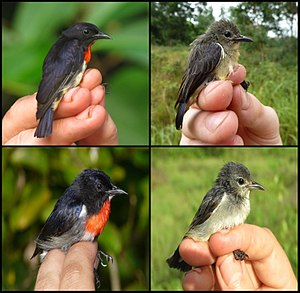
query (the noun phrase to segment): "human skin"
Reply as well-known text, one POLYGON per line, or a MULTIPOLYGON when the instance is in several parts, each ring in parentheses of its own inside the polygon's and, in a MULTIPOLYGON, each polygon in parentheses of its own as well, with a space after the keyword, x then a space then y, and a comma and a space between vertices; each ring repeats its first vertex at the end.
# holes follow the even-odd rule
POLYGON ((253 95, 249 92, 245 91, 240 84, 246 77, 246 70, 242 65, 238 65, 233 73, 229 76, 229 80, 223 81, 215 81, 208 84, 200 93, 195 102, 184 115, 182 130, 182 136, 180 142, 181 145, 282 145, 279 129, 279 119, 274 109, 264 105, 253 95))
POLYGON ((2 122, 2 145, 70 145, 74 144, 85 145, 114 145, 118 143, 117 129, 113 121, 105 107, 105 89, 102 84, 102 77, 100 72, 95 69, 89 69, 85 71, 82 81, 79 86, 68 91, 63 98, 54 114, 53 131, 51 136, 43 138, 37 138, 33 136, 38 123, 36 116, 37 103, 35 94, 18 99, 5 115, 2 122))
POLYGON ((67 254, 59 249, 54 249, 48 252, 44 260, 39 269, 35 286, 35 290, 88 290, 95 290, 94 267, 97 251, 97 242, 89 242, 83 241, 72 245, 67 254))
POLYGON ((270 230, 253 225, 244 224, 229 230, 223 230, 212 235, 208 242, 196 242, 191 239, 184 239, 180 246, 180 254, 185 261, 195 267, 185 275, 182 284, 184 290, 240 290, 244 289, 253 290, 280 290, 284 289, 297 290, 297 282, 290 263, 286 255, 278 241, 270 230), (235 261, 232 251, 240 249, 250 257, 244 261, 235 261))

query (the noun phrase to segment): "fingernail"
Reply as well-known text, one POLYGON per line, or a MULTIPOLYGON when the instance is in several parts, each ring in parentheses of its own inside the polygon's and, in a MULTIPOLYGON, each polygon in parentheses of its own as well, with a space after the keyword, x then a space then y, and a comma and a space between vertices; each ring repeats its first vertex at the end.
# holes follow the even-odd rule
POLYGON ((238 71, 240 66, 239 65, 235 65, 233 69, 233 72, 237 72, 238 71))
POLYGON ((88 118, 91 118, 93 114, 93 111, 95 107, 91 106, 90 107, 88 113, 88 118))
POLYGON ((222 80, 218 81, 214 81, 214 82, 209 84, 208 86, 204 88, 204 92, 205 96, 212 93, 216 88, 224 83, 224 81, 220 81, 222 80))
POLYGON ((208 116, 205 123, 208 130, 211 130, 209 131, 214 132, 219 126, 227 117, 229 113, 227 112, 216 112, 218 113, 214 113, 208 116))
POLYGON ((72 102, 73 100, 73 98, 77 93, 79 89, 78 87, 74 88, 73 88, 67 91, 67 92, 64 96, 63 100, 65 101, 63 102, 72 102))
POLYGON ((203 270, 199 267, 194 267, 196 268, 192 268, 192 271, 194 271, 198 273, 201 273, 202 271, 203 270))
POLYGON ((82 112, 76 116, 76 119, 81 120, 86 120, 92 117, 93 115, 93 113, 95 106, 90 106, 87 110, 86 112, 86 110, 82 112))

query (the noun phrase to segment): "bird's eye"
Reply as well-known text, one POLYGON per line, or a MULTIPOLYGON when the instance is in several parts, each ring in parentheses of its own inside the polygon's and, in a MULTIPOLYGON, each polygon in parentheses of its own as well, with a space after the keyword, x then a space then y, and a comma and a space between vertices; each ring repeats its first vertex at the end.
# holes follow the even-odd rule
POLYGON ((101 191, 102 187, 102 185, 98 183, 97 185, 96 183, 96 186, 97 190, 101 191))
POLYGON ((88 34, 89 32, 89 30, 88 29, 84 29, 83 32, 84 34, 88 34))
POLYGON ((238 180, 237 180, 239 185, 243 185, 245 182, 243 178, 239 177, 238 180))
POLYGON ((230 31, 225 31, 224 36, 227 38, 231 37, 232 35, 230 31))

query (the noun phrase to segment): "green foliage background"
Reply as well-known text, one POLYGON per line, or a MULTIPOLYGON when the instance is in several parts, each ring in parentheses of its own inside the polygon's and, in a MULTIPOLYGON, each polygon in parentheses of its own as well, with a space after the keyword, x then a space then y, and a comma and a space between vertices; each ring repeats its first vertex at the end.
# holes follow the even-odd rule
MULTIPOLYGON (((30 260, 34 250, 34 241, 48 216, 51 212, 57 200, 63 193, 66 188, 84 168, 94 168, 102 170, 112 178, 113 183, 128 192, 128 196, 113 198, 112 203, 112 210, 110 218, 98 241, 102 250, 113 256, 117 265, 122 290, 146 290, 149 285, 149 244, 149 152, 147 148, 128 148, 117 147, 113 148, 2 148, 2 290, 29 290, 33 289, 38 267, 38 258, 30 260)), ((101 284, 101 290, 111 290, 109 269, 99 268, 101 284)))
POLYGON ((181 282, 183 277, 183 273, 168 267, 166 260, 174 251, 185 233, 206 193, 212 186, 221 167, 229 161, 241 162, 248 167, 254 179, 265 187, 265 191, 252 191, 251 196, 251 211, 246 221, 248 223, 269 228, 273 233, 285 251, 292 265, 295 274, 298 275, 298 237, 297 222, 298 212, 297 205, 298 197, 297 192, 298 172, 297 148, 206 148, 175 147, 171 148, 153 148, 151 154, 151 284, 151 288, 155 290, 182 290, 181 282))
POLYGON ((41 78, 43 61, 48 51, 60 34, 63 29, 76 22, 90 22, 100 27, 100 29, 111 36, 113 40, 101 40, 93 45, 93 57, 89 67, 99 68, 103 76, 103 81, 109 83, 108 92, 106 96, 106 106, 113 119, 117 123, 120 144, 134 144, 143 145, 148 144, 149 134, 149 50, 149 26, 148 3, 143 2, 31 2, 22 2, 18 3, 2 3, 3 13, 6 17, 3 21, 2 32, 2 67, 3 115, 14 102, 18 98, 24 95, 32 94, 36 91, 41 78), (11 19, 12 11, 15 13, 11 19))

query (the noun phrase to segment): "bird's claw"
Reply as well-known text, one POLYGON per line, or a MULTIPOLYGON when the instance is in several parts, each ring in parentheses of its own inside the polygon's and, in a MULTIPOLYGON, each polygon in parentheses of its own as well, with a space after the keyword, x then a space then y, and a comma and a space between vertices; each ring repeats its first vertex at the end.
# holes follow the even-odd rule
POLYGON ((99 260, 100 260, 100 263, 102 267, 107 267, 107 263, 110 262, 110 260, 113 264, 113 258, 109 255, 100 250, 99 250, 97 255, 99 260), (106 264, 103 260, 102 256, 104 256, 105 260, 107 262, 106 264))
POLYGON ((249 256, 243 251, 239 249, 235 250, 234 249, 233 253, 236 260, 241 260, 241 261, 245 259, 245 258, 249 258, 249 256))
POLYGON ((96 287, 96 288, 100 288, 101 282, 100 284, 100 279, 97 269, 94 268, 95 283, 96 287))

